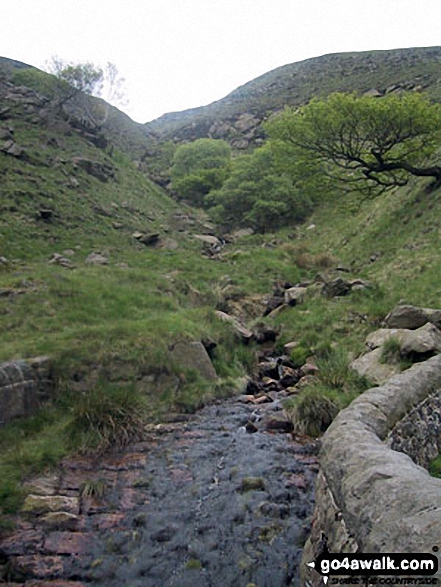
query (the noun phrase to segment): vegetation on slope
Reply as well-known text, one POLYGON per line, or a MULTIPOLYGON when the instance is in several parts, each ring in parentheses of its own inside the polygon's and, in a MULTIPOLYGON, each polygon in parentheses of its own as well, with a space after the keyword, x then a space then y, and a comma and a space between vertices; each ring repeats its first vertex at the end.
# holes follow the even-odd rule
MULTIPOLYGON (((130 406, 136 406, 137 414, 155 420, 175 410, 191 411, 209 399, 233 392, 233 381, 253 369, 257 347, 237 344, 228 325, 217 320, 213 310, 271 292, 276 283, 310 280, 339 264, 346 267, 349 275, 369 280, 373 287, 339 298, 327 299, 317 291, 304 304, 258 320, 281 331, 276 348, 279 353, 286 342, 298 342, 290 358, 299 364, 313 355, 319 365, 319 377, 288 406, 300 430, 314 434, 322 431, 337 410, 346 405, 367 384, 354 379, 347 364, 363 350, 363 341, 397 302, 438 307, 440 190, 416 179, 375 199, 361 199, 358 192, 342 192, 323 181, 315 207, 305 224, 293 224, 311 209, 290 215, 288 225, 274 233, 287 215, 279 213, 279 222, 266 223, 268 208, 259 215, 258 201, 284 203, 283 194, 298 195, 296 189, 284 191, 271 173, 251 174, 249 209, 236 217, 240 226, 254 209, 253 227, 267 232, 232 241, 216 259, 201 255, 201 245, 192 235, 211 230, 203 213, 177 204, 147 178, 116 147, 97 147, 90 133, 32 103, 16 101, 1 124, 24 151, 20 156, 0 153, 0 175, 2 186, 0 229, 0 314, 0 360, 48 354, 54 357, 60 392, 53 405, 29 420, 5 426, 0 432, 0 508, 6 515, 18 509, 22 498, 21 479, 54 465, 72 449, 99 450, 137 436, 139 421, 133 421, 130 406), (212 384, 170 360, 169 347, 177 342, 204 339, 216 341, 214 363, 221 382, 212 384), (159 235, 160 246, 148 247, 132 236, 136 232, 159 235), (83 168, 79 158, 94 162, 108 176, 100 179, 83 168), (122 436, 112 437, 107 416, 119 413, 122 436), (85 262, 92 251, 108 258, 107 265, 93 266, 85 262), (55 252, 71 263, 48 263, 55 252)), ((235 161, 229 180, 211 196, 231 217, 243 187, 242 178, 265 151, 235 161), (231 208, 228 198, 236 191, 231 208)), ((255 165, 260 173, 267 168, 262 164, 255 165)), ((1 87, 6 94, 12 88, 6 84, 1 87)))

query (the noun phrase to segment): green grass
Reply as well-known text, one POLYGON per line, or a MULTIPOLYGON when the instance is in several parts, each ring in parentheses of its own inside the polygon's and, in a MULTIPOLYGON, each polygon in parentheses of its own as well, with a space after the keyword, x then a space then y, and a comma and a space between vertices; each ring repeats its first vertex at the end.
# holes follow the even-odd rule
POLYGON ((429 473, 434 477, 441 478, 441 454, 429 464, 429 473))

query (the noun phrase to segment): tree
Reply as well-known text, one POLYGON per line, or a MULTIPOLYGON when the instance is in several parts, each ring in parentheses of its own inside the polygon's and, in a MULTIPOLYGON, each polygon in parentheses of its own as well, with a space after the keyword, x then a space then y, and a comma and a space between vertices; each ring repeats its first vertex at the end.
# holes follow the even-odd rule
POLYGON ((266 129, 270 138, 282 145, 293 158, 314 165, 330 177, 361 188, 382 190, 407 184, 410 176, 433 177, 437 183, 441 180, 441 166, 437 164, 435 158, 441 135, 441 106, 431 103, 420 94, 389 95, 379 98, 336 93, 325 99, 313 99, 309 104, 298 110, 287 109, 267 124, 266 129))
POLYGON ((229 174, 231 157, 231 148, 225 141, 203 138, 178 147, 173 158, 173 164, 171 169, 172 185, 178 195, 189 200, 193 205, 203 206, 205 197, 211 190, 220 188, 229 174))
POLYGON ((271 149, 268 145, 255 150, 251 155, 243 155, 235 160, 229 177, 219 190, 212 191, 206 198, 207 203, 211 205, 211 212, 216 221, 228 228, 243 225, 249 226, 261 232, 279 227, 293 222, 302 220, 311 210, 312 204, 307 194, 298 189, 288 174, 278 172, 274 166, 274 157, 271 149))
POLYGON ((78 95, 82 93, 102 98, 105 102, 102 108, 94 108, 100 112, 100 122, 105 122, 109 114, 109 105, 124 107, 128 102, 124 87, 125 79, 120 76, 116 65, 109 61, 103 69, 90 62, 82 63, 68 62, 54 55, 46 65, 46 71, 54 75, 58 81, 55 91, 57 107, 61 107, 78 95))
POLYGON ((83 93, 96 96, 100 94, 102 90, 104 77, 104 73, 102 69, 89 62, 75 64, 71 62, 67 62, 58 57, 54 56, 50 62, 46 64, 46 70, 57 77, 58 81, 57 90, 57 105, 60 109, 66 103, 82 92, 83 93))

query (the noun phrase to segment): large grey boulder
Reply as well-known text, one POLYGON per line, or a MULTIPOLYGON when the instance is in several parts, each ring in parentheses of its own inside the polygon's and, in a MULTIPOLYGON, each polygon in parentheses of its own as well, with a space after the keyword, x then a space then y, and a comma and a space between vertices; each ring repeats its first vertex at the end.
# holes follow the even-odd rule
POLYGON ((402 338, 401 351, 402 355, 420 354, 437 353, 441 351, 441 332, 437 327, 430 323, 428 323, 423 326, 413 331, 407 331, 402 338))
POLYGON ((384 323, 387 328, 394 328, 417 329, 429 322, 441 328, 441 310, 429 308, 422 308, 410 305, 399 305, 392 310, 385 318, 384 323))
POLYGON ((217 374, 209 356, 205 348, 201 342, 180 342, 175 344, 171 351, 172 359, 183 367, 194 369, 206 380, 213 381, 217 378, 217 374))
POLYGON ((350 368, 360 375, 365 377, 373 383, 379 385, 384 383, 394 375, 399 373, 400 369, 399 365, 386 364, 381 362, 382 352, 383 352, 382 348, 377 348, 355 360, 350 364, 350 368))
POLYGON ((407 333, 412 332, 407 329, 389 328, 383 328, 375 331, 368 335, 365 342, 368 348, 372 350, 383 346, 387 342, 391 339, 395 339, 401 342, 405 339, 407 333))

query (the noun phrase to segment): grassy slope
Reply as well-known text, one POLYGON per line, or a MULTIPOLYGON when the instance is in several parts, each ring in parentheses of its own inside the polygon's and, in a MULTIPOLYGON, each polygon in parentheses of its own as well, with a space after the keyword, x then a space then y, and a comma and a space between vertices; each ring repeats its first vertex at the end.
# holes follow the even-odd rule
MULTIPOLYGON (((221 262, 201 257, 201 247, 188 233, 205 230, 197 221, 190 231, 176 232, 172 215, 183 210, 160 189, 139 173, 131 162, 116 151, 112 157, 63 127, 41 126, 19 115, 7 123, 13 126, 15 139, 34 160, 33 164, 0 154, 0 254, 12 262, 0 270, 0 289, 17 290, 17 295, 0 297, 0 360, 47 354, 55 356, 56 366, 67 382, 62 389, 69 392, 69 376, 99 369, 104 387, 119 379, 131 380, 169 366, 168 344, 181 339, 196 340, 209 335, 219 343, 216 367, 223 378, 240 376, 253 355, 233 343, 227 327, 213 319, 213 307, 223 298, 222 285, 230 278, 230 295, 237 297, 270 292, 275 280, 295 282, 316 275, 324 255, 351 266, 352 274, 374 282, 373 290, 330 301, 317 294, 300 307, 286 310, 272 321, 282 329, 279 344, 296 339, 305 352, 321 355, 325 373, 333 374, 320 383, 335 390, 342 406, 353 396, 346 369, 347 361, 363 351, 364 336, 375 328, 397 301, 439 307, 439 190, 429 193, 419 181, 374 200, 361 202, 357 194, 346 194, 323 203, 306 225, 273 235, 253 236, 227 248, 221 262), (103 183, 72 166, 72 158, 79 155, 113 163, 118 180, 103 183), (131 235, 134 230, 159 231, 164 239, 176 240, 178 249, 150 249, 134 241, 131 235), (51 254, 73 249, 74 270, 46 264, 51 254), (106 251, 109 255, 108 267, 89 267, 83 262, 91 251, 106 251), (54 221, 49 224, 37 219, 40 208, 54 209, 54 221), (111 223, 120 221, 125 227, 116 231, 111 223), (129 269, 115 266, 127 262, 129 269), (306 229, 311 222, 316 229, 306 229)), ((0 434, 2 448, 0 505, 6 512, 12 511, 21 503, 17 483, 22 477, 52 464, 68 450, 64 432, 72 405, 47 410, 31 421, 6 427, 0 434)), ((188 376, 188 386, 180 399, 169 395, 149 396, 151 412, 197 405, 201 398, 222 392, 188 376)))

